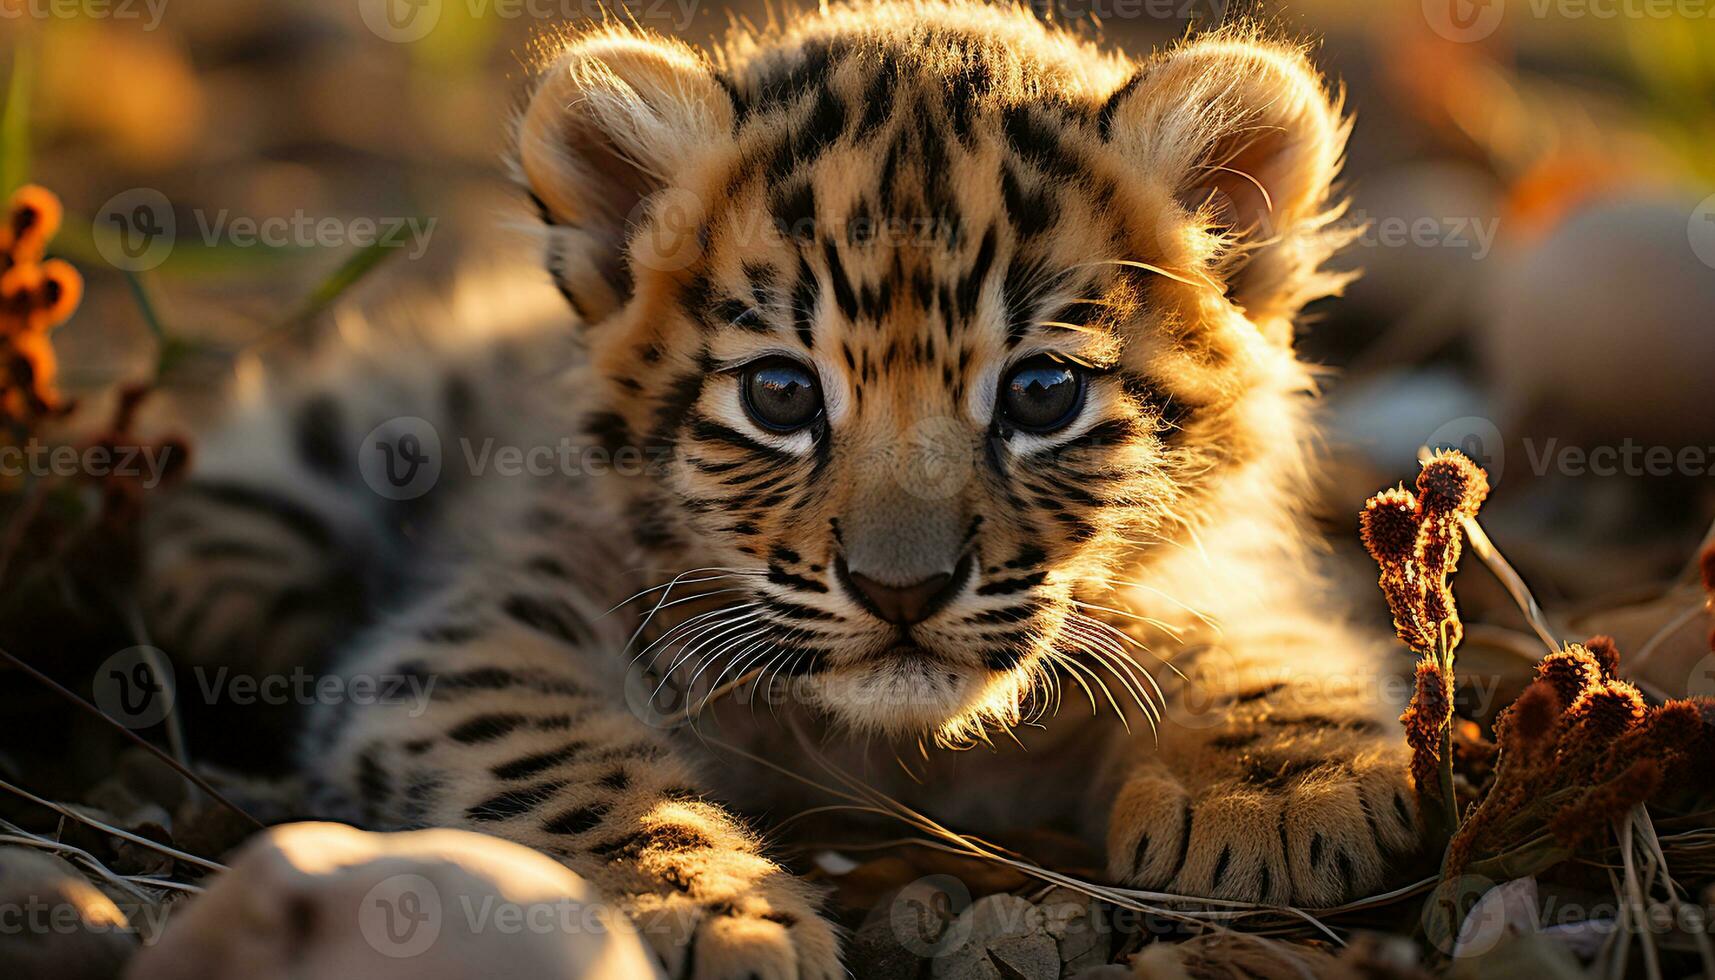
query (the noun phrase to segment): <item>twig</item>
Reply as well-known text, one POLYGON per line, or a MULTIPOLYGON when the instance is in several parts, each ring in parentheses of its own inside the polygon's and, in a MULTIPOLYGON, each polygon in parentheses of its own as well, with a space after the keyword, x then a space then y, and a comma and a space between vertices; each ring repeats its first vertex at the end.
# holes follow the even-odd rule
POLYGON ((1472 548, 1506 588, 1525 616, 1529 624, 1551 653, 1560 651, 1561 647, 1541 608, 1523 579, 1493 544, 1476 519, 1462 517, 1462 524, 1472 548))
POLYGON ((98 708, 8 651, 0 647, 0 657, 81 709, 105 721, 128 740, 152 754, 190 781, 213 799, 250 823, 258 830, 266 829, 265 825, 222 794, 188 767, 103 712, 98 708))
POLYGON ((113 826, 82 813, 71 807, 41 798, 4 780, 0 780, 0 788, 13 793, 27 800, 50 809, 64 816, 130 842, 211 872, 220 872, 226 870, 225 866, 171 847, 113 826))
POLYGON ((1700 594, 1692 605, 1659 629, 1640 647, 1636 654, 1628 659, 1627 667, 1631 671, 1638 671, 1665 642, 1704 612, 1706 605, 1704 599, 1700 594))
POLYGON ((1650 931, 1646 908, 1649 901, 1647 891, 1640 883, 1635 866, 1635 816, 1637 807, 1628 812, 1619 828, 1620 848, 1624 871, 1624 895, 1632 901, 1622 901, 1622 907, 1629 916, 1635 917, 1644 958, 1646 975, 1652 980, 1661 980, 1659 957, 1654 938, 1650 931))
POLYGON ((91 871, 133 895, 141 901, 150 901, 150 897, 134 886, 123 876, 107 868, 103 863, 88 852, 71 844, 32 834, 5 820, 0 823, 10 833, 0 834, 0 843, 54 852, 58 854, 68 854, 91 871))

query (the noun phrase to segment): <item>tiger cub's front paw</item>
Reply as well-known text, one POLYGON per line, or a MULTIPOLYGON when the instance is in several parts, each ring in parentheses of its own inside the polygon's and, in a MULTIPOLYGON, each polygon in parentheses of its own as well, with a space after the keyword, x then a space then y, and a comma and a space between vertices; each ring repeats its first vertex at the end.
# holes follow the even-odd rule
POLYGON ((669 977, 696 980, 831 980, 844 976, 835 928, 820 916, 815 887, 752 853, 705 851, 694 855, 673 855, 665 865, 667 855, 645 856, 643 862, 662 887, 645 889, 623 896, 619 901, 648 945, 659 955, 669 977))
POLYGON ((1371 892, 1383 883, 1391 858, 1416 850, 1419 840, 1417 809, 1407 776, 1404 748, 1385 744, 1341 758, 1272 759, 1264 755, 1248 755, 1218 771, 1182 778, 1157 761, 1138 769, 1124 784, 1111 809, 1108 836, 1109 869, 1116 881, 1181 895, 1307 907, 1328 907, 1371 892))

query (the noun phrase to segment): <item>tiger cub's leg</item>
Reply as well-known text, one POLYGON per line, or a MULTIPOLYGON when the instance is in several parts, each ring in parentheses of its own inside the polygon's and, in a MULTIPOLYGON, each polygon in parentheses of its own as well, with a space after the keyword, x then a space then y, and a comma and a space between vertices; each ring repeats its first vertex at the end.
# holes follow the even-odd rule
POLYGON ((440 591, 381 626, 341 669, 349 688, 394 693, 369 705, 318 706, 301 762, 318 782, 325 814, 379 828, 460 827, 507 838, 556 857, 585 877, 631 916, 648 943, 659 953, 671 977, 841 977, 834 929, 818 915, 816 890, 763 855, 760 841, 740 820, 704 797, 700 781, 667 735, 630 713, 614 664, 622 639, 598 636, 597 619, 547 576, 514 578, 487 573, 440 591))
POLYGON ((1419 841, 1416 807, 1407 774, 1408 756, 1380 665, 1385 649, 1329 627, 1316 636, 1229 636, 1182 667, 1186 676, 1164 685, 1169 701, 1156 749, 1128 746, 1117 797, 1111 804, 1107 834, 1110 871, 1118 881, 1187 895, 1326 908, 1380 886, 1392 858, 1414 850, 1419 841))

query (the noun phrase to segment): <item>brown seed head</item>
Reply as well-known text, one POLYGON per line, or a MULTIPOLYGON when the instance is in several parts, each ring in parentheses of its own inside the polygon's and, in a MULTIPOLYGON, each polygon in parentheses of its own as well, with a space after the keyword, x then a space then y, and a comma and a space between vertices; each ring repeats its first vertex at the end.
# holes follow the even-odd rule
POLYGON ((1618 676, 1620 654, 1615 640, 1609 635, 1597 635, 1588 639, 1584 645, 1596 663, 1603 678, 1613 678, 1618 676))
POLYGON ((1439 797, 1438 775, 1442 730, 1452 716, 1451 678, 1433 661, 1426 658, 1419 661, 1416 669, 1414 695, 1400 719, 1405 728, 1407 742, 1412 751, 1411 772, 1419 793, 1439 797))
POLYGON ((1605 745, 1640 724, 1646 714, 1646 707, 1639 690, 1624 681, 1607 680, 1587 688, 1567 712, 1567 718, 1573 725, 1577 736, 1588 745, 1605 745))
POLYGON ((1455 450, 1438 450, 1424 465, 1416 481, 1419 499, 1424 512, 1431 514, 1454 514, 1473 518, 1490 491, 1485 472, 1463 454, 1455 450))
POLYGON ((1563 702, 1554 683, 1539 678, 1528 686, 1520 696, 1504 713, 1497 723, 1498 734, 1506 751, 1538 755, 1549 747, 1561 714, 1563 702))
POLYGON ((1562 706, 1569 707, 1577 702, 1582 694, 1590 687, 1600 684, 1603 678, 1597 662, 1587 649, 1577 644, 1568 644, 1564 650, 1547 655, 1538 665, 1536 677, 1552 686, 1562 706))
POLYGON ((1360 515, 1360 533, 1367 550, 1378 563, 1384 566, 1400 565, 1410 560, 1415 550, 1419 527, 1418 506, 1413 494, 1402 486, 1383 491, 1369 499, 1360 515))

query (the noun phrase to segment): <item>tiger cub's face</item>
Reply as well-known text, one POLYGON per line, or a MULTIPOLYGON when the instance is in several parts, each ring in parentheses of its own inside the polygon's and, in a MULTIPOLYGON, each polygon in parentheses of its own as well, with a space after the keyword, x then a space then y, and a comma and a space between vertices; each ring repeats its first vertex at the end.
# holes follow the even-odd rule
POLYGON ((1346 132, 1337 108, 1298 52, 1223 32, 1137 65, 1042 27, 1026 13, 979 6, 884 3, 810 14, 768 36, 735 36, 715 61, 674 42, 615 30, 577 37, 558 50, 519 128, 519 166, 549 225, 549 268, 584 321, 591 355, 582 420, 592 433, 621 444, 673 447, 665 470, 626 486, 636 539, 669 572, 700 566, 739 571, 726 610, 707 619, 699 654, 816 677, 823 707, 855 725, 958 741, 985 723, 1013 723, 1054 657, 1121 644, 1086 614, 1116 571, 1135 577, 1204 516, 1223 479, 1270 452, 1299 374, 1289 351, 1290 321, 1305 301, 1338 288, 1339 278, 1318 270, 1342 237, 1328 231, 1328 196, 1346 132))

